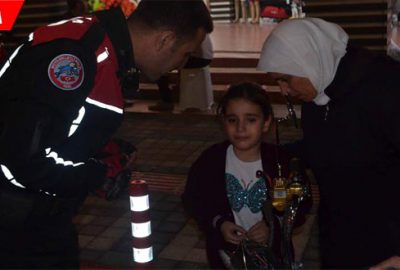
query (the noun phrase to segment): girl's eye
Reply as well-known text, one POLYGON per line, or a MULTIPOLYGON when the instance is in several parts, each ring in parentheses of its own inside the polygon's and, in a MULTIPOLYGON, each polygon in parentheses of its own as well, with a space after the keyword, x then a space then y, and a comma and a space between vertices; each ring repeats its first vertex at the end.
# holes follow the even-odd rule
POLYGON ((248 118, 247 120, 248 122, 253 123, 257 121, 257 118, 248 118))
POLYGON ((227 117, 226 122, 231 124, 236 122, 236 119, 234 118, 228 118, 227 117))

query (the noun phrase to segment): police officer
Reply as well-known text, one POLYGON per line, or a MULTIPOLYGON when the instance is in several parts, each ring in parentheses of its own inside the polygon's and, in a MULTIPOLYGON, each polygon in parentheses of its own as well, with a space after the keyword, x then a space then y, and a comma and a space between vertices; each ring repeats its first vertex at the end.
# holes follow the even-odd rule
POLYGON ((72 223, 74 212, 87 194, 101 185, 109 167, 104 162, 93 158, 120 125, 123 114, 123 100, 120 85, 138 88, 138 71, 153 81, 170 71, 184 65, 187 59, 213 28, 212 22, 207 8, 201 0, 142 0, 134 13, 126 20, 119 8, 58 22, 39 28, 29 36, 29 41, 19 46, 0 70, 0 202, 0 266, 7 268, 79 268, 77 233, 72 223))

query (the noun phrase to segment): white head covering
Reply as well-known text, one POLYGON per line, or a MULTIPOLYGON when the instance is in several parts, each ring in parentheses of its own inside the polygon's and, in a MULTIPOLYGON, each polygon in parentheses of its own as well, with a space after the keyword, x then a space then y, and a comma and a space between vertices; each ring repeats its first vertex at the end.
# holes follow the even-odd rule
POLYGON ((348 40, 348 36, 341 27, 335 24, 327 22, 321 19, 313 18, 296 19, 286 20, 280 23, 270 34, 264 43, 257 69, 267 72, 273 72, 308 78, 318 92, 318 94, 314 101, 317 105, 324 105, 328 103, 330 99, 324 92, 326 88, 333 80, 340 60, 345 54, 348 40))

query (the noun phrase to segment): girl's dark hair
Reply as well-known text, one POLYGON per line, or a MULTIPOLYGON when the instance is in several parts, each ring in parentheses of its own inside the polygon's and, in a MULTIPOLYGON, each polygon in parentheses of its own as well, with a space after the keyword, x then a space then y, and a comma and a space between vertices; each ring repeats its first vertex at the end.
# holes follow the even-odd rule
POLYGON ((258 84, 250 82, 243 82, 229 87, 226 94, 223 97, 219 103, 217 109, 217 114, 221 116, 225 115, 228 102, 235 99, 244 99, 249 101, 260 106, 260 107, 266 120, 271 116, 273 117, 273 113, 272 109, 267 92, 258 84))

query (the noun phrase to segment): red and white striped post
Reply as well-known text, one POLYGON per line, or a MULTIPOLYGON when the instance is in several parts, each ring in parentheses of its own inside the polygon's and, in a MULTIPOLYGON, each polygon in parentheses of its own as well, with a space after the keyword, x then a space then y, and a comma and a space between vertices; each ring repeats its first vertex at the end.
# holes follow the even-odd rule
POLYGON ((133 242, 133 259, 136 264, 141 268, 146 268, 150 266, 153 259, 153 250, 150 239, 151 235, 151 226, 149 210, 150 210, 149 203, 148 187, 146 182, 142 180, 134 180, 130 182, 130 198, 131 218, 131 222, 133 242))

